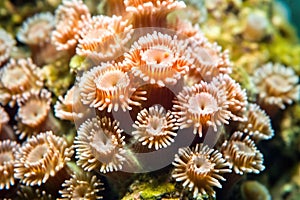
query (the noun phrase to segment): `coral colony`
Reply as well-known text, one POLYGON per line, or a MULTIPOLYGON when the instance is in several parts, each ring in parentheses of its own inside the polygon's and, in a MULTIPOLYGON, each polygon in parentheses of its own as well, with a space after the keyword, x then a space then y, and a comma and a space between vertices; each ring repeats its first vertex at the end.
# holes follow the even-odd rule
POLYGON ((271 166, 263 161, 265 157, 259 143, 270 144, 274 135, 287 140, 283 135, 286 126, 279 127, 284 120, 300 135, 296 125, 300 117, 290 118, 285 110, 291 107, 299 110, 299 71, 300 62, 293 60, 293 53, 283 49, 279 54, 280 44, 295 45, 289 51, 299 51, 300 47, 293 43, 296 37, 277 4, 270 0, 219 1, 134 0, 89 1, 75 0, 52 1, 53 9, 32 13, 23 18, 23 22, 16 25, 5 24, 0 30, 0 194, 3 199, 180 199, 208 199, 223 198, 238 199, 254 199, 252 190, 265 199, 270 199, 270 192, 267 188, 268 182, 249 181, 247 177, 259 179, 258 175, 271 166), (151 162, 171 159, 168 163, 153 170, 146 170, 141 155, 155 154, 155 159, 148 162, 151 169, 151 162), (169 159, 159 152, 169 149, 176 149, 169 159), (187 144, 183 142, 189 134, 194 138, 187 144))

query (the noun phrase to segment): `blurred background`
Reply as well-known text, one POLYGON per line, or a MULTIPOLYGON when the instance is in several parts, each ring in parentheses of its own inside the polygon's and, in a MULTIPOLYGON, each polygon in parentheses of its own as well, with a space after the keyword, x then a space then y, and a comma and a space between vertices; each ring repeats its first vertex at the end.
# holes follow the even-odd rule
POLYGON ((299 37, 300 37, 300 0, 279 0, 277 1, 281 2, 286 5, 288 10, 290 10, 289 14, 290 20, 297 28, 297 32, 299 37))

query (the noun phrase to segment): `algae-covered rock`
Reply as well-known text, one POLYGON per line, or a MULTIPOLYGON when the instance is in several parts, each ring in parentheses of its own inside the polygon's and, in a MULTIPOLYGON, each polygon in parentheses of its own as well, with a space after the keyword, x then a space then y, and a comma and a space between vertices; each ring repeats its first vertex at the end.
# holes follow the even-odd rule
POLYGON ((242 184, 241 188, 242 194, 244 200, 271 200, 271 196, 268 190, 264 185, 257 181, 246 181, 242 184))
POLYGON ((43 78, 45 81, 45 85, 57 96, 63 95, 65 92, 70 86, 70 85, 74 83, 75 76, 71 73, 70 72, 69 66, 68 59, 60 59, 50 64, 43 66, 41 70, 41 74, 43 78))
POLYGON ((160 199, 165 195, 175 192, 175 187, 172 183, 166 182, 162 182, 152 179, 151 179, 146 182, 135 181, 131 186, 130 188, 130 192, 125 195, 122 199, 123 200, 134 200, 138 199, 149 200, 155 200, 160 199))
POLYGON ((76 54, 76 55, 73 56, 70 61, 70 69, 72 72, 76 72, 81 70, 85 70, 89 69, 92 65, 92 63, 86 58, 82 56, 80 56, 76 54))
POLYGON ((296 104, 291 107, 288 108, 284 113, 283 118, 281 122, 281 129, 280 134, 283 141, 289 151, 286 151, 290 154, 292 154, 292 156, 296 156, 295 151, 300 153, 300 129, 299 125, 300 121, 300 104, 296 104))

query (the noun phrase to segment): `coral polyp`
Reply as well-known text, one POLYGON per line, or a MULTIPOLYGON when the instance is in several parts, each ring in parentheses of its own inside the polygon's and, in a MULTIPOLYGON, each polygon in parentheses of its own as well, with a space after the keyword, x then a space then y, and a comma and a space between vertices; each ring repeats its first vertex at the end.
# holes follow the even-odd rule
POLYGON ((80 0, 63 0, 62 4, 56 9, 55 14, 55 29, 52 33, 52 41, 55 46, 57 50, 74 50, 78 42, 79 38, 79 32, 83 26, 83 21, 89 18, 90 16, 89 10, 87 6, 80 0))
POLYGON ((231 113, 228 109, 229 103, 226 98, 226 91, 218 90, 219 89, 212 84, 209 84, 205 82, 202 82, 193 86, 188 86, 184 88, 182 92, 181 91, 177 97, 178 99, 174 104, 174 109, 173 114, 176 116, 178 124, 183 128, 188 127, 192 125, 194 128, 194 134, 198 133, 200 137, 202 137, 204 128, 212 127, 215 131, 223 124, 228 124, 230 119, 231 113))
POLYGON ((99 111, 106 110, 109 112, 113 111, 118 111, 119 107, 124 111, 128 109, 131 110, 133 106, 140 106, 140 101, 147 100, 144 96, 146 93, 146 91, 137 91, 136 87, 130 78, 128 72, 122 68, 122 64, 103 63, 99 66, 93 68, 82 76, 79 85, 81 92, 80 92, 82 103, 91 107, 97 108, 99 111))
POLYGON ((277 106, 282 109, 284 109, 286 104, 291 104, 295 101, 298 101, 300 98, 300 91, 299 78, 291 68, 288 68, 278 63, 272 64, 274 63, 268 63, 259 68, 255 71, 253 76, 253 80, 256 85, 258 92, 259 101, 264 104, 269 105, 277 106))
POLYGON ((16 157, 15 153, 19 150, 20 146, 16 141, 6 140, 2 140, 4 141, 0 141, 0 178, 0 189, 8 189, 15 184, 14 171, 14 166, 16 157))
POLYGON ((229 165, 225 159, 223 158, 221 153, 216 150, 212 149, 205 145, 201 144, 197 144, 194 149, 186 148, 179 149, 178 154, 176 154, 173 164, 175 167, 174 172, 171 176, 178 181, 182 182, 183 186, 187 188, 193 192, 193 197, 196 198, 200 195, 207 195, 215 197, 215 192, 213 188, 214 187, 222 188, 220 181, 225 181, 226 179, 221 175, 224 173, 230 173, 229 165))
POLYGON ((13 49, 16 43, 16 42, 12 36, 4 30, 2 29, 0 29, 0 69, 4 63, 9 59, 11 52, 13 49))
POLYGON ((128 20, 124 20, 121 16, 114 16, 110 17, 101 15, 99 16, 95 16, 86 20, 82 28, 79 33, 79 44, 77 45, 76 52, 78 55, 86 57, 96 61, 108 61, 116 57, 121 56, 124 50, 126 43, 130 40, 132 32, 132 25, 128 23, 128 20))
POLYGON ((64 138, 54 135, 50 130, 49 132, 41 133, 28 139, 20 148, 16 154, 16 161, 14 165, 15 169, 15 178, 20 179, 20 181, 26 185, 40 185, 46 182, 49 178, 54 176, 60 170, 66 165, 66 162, 70 161, 73 151, 72 147, 68 147, 68 145, 64 138))
POLYGON ((153 146, 157 150, 160 148, 165 148, 170 145, 174 142, 174 138, 177 134, 178 127, 175 122, 177 121, 170 111, 166 112, 162 107, 155 106, 148 109, 144 109, 138 113, 137 119, 133 125, 135 129, 132 133, 138 141, 142 143, 142 145, 146 145, 150 150, 153 146))
POLYGON ((125 55, 127 65, 131 68, 132 72, 135 76, 139 77, 147 83, 156 84, 162 87, 166 85, 173 85, 186 74, 193 62, 189 54, 185 52, 188 44, 187 41, 179 40, 178 41, 177 36, 172 37, 167 34, 163 34, 159 32, 155 32, 152 34, 148 34, 140 38, 134 43, 129 51, 129 53, 125 55))
POLYGON ((124 136, 121 135, 122 131, 119 127, 119 123, 117 121, 113 121, 109 118, 106 117, 102 118, 96 118, 88 119, 79 127, 78 132, 78 136, 76 137, 74 142, 76 150, 76 158, 78 159, 77 164, 82 167, 86 171, 98 170, 103 173, 121 170, 123 165, 127 160, 126 156, 126 152, 124 148, 125 143, 124 140, 124 136))
POLYGON ((38 73, 37 67, 32 61, 32 59, 28 58, 26 59, 17 59, 19 60, 12 59, 2 68, 0 70, 0 92, 1 90, 0 98, 0 102, 4 105, 8 104, 11 106, 15 105, 17 99, 25 92, 32 90, 38 91, 42 88, 43 84, 40 77, 38 73))
POLYGON ((243 133, 239 132, 235 132, 230 138, 229 140, 224 142, 222 146, 221 151, 224 155, 226 160, 230 163, 230 167, 233 168, 233 171, 238 174, 249 173, 258 173, 266 168, 265 167, 262 163, 263 163, 263 156, 257 148, 253 140, 250 139, 249 136, 243 136, 243 133))

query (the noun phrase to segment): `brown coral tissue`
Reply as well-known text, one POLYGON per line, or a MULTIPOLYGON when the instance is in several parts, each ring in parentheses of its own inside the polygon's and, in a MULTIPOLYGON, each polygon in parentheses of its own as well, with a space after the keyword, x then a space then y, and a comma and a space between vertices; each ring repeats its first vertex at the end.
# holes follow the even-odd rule
POLYGON ((8 122, 9 121, 9 117, 4 108, 0 105, 0 135, 2 131, 2 126, 8 122))
POLYGON ((167 15, 174 11, 185 7, 186 6, 184 2, 183 1, 169 0, 151 0, 147 1, 139 0, 138 1, 134 0, 124 0, 124 3, 126 8, 126 12, 130 14, 130 19, 132 22, 134 28, 145 27, 166 27, 167 25, 167 15))

